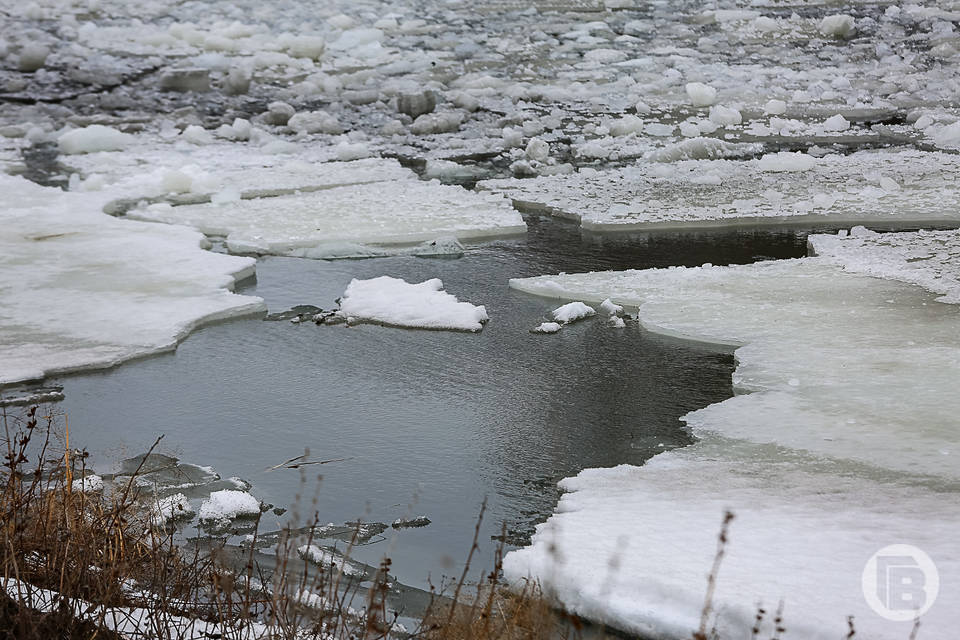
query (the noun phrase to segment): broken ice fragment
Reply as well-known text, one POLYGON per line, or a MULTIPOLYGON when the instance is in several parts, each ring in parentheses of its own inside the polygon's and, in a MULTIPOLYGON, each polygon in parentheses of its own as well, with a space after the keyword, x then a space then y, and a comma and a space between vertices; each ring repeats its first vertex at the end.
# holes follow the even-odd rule
POLYGON ((571 302, 555 309, 552 313, 552 317, 559 323, 566 324, 594 315, 596 313, 593 308, 581 302, 571 302))
POLYGON ((366 280, 352 280, 343 295, 338 315, 352 322, 369 322, 409 328, 463 330, 475 332, 481 330, 488 317, 484 307, 460 301, 454 296, 444 291, 442 281, 435 278, 414 285, 401 279, 385 276, 366 280))

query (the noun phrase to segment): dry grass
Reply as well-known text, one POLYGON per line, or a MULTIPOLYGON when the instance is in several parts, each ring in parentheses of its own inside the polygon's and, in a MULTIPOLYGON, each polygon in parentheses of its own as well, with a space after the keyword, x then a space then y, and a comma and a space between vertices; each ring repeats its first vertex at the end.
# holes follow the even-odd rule
POLYGON ((413 632, 400 627, 388 603, 390 559, 384 559, 378 572, 362 584, 340 565, 318 566, 297 555, 299 546, 311 543, 313 527, 281 530, 268 567, 258 560, 252 544, 244 557, 220 544, 188 552, 176 545, 172 533, 151 527, 148 496, 141 495, 134 476, 101 492, 74 491, 73 480, 84 476, 85 453, 70 451, 58 418, 32 407, 16 414, 0 413, 6 450, 0 476, 0 640, 31 640, 97 638, 236 638, 377 640, 383 638, 543 640, 573 635, 579 628, 575 620, 566 624, 550 607, 534 584, 517 594, 506 591, 499 582, 502 548, 497 553, 493 570, 476 585, 468 585, 468 572, 476 547, 476 533, 463 575, 453 587, 453 599, 437 594, 413 632))

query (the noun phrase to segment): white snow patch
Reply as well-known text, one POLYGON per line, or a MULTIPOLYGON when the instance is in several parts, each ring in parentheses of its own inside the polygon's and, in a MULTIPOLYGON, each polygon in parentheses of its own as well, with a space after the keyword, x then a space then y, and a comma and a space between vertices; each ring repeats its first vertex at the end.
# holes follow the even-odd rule
POLYGON ((544 322, 539 325, 531 331, 535 333, 548 334, 556 333, 560 331, 562 327, 561 323, 555 322, 544 322))
POLYGON ((553 310, 551 315, 558 323, 567 324, 596 314, 595 310, 582 302, 571 302, 553 310))
POLYGON ((352 280, 343 294, 338 314, 352 322, 363 321, 410 328, 480 331, 488 317, 484 306, 459 301, 455 296, 444 291, 442 281, 436 278, 415 284, 388 275, 366 280, 352 280))
POLYGON ((260 515, 260 502, 253 495, 243 491, 225 489, 211 493, 208 499, 202 502, 199 512, 199 520, 207 522, 223 523, 239 517, 248 517, 260 515))

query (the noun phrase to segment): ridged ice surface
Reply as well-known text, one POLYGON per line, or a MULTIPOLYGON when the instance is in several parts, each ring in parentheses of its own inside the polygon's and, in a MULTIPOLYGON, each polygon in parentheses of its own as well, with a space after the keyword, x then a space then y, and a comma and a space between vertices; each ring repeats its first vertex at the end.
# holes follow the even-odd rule
POLYGON ((260 299, 231 293, 236 277, 253 274, 253 259, 219 255, 202 249, 203 236, 186 228, 115 219, 101 212, 103 199, 38 186, 23 179, 0 174, 0 185, 6 202, 0 213, 0 384, 45 376, 50 373, 111 366, 131 358, 173 348, 193 327, 208 321, 262 311, 266 307, 260 299))
POLYGON ((921 621, 925 634, 944 639, 960 621, 960 614, 947 604, 959 597, 960 557, 949 533, 960 525, 960 394, 960 306, 939 303, 919 287, 851 272, 871 270, 888 278, 929 282, 953 276, 950 292, 956 294, 956 266, 909 258, 956 249, 956 232, 942 234, 899 234, 884 244, 883 236, 812 242, 829 256, 732 267, 685 268, 548 276, 510 281, 514 288, 539 295, 597 302, 607 297, 618 303, 638 307, 641 322, 653 331, 736 345, 735 397, 689 414, 684 419, 701 442, 689 448, 659 455, 642 467, 588 470, 562 484, 569 491, 529 548, 509 554, 504 567, 510 579, 536 575, 567 607, 626 629, 681 638, 697 626, 723 509, 735 511, 728 554, 720 571, 716 600, 723 634, 748 635, 758 600, 770 610, 783 598, 786 626, 796 637, 831 638, 842 632, 847 614, 856 616, 857 633, 872 638, 901 638, 911 625, 886 621, 866 607, 859 578, 868 557, 890 543, 910 543, 930 554, 940 571, 940 599, 921 621))

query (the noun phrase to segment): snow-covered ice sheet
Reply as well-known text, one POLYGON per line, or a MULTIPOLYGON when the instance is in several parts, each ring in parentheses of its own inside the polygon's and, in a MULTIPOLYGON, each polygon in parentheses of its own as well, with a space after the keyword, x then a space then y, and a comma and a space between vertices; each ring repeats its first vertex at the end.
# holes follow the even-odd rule
POLYGON ((738 224, 803 222, 845 224, 867 221, 892 224, 950 222, 960 222, 960 155, 901 151, 863 151, 848 155, 830 155, 820 158, 798 153, 768 154, 754 160, 687 160, 665 164, 641 164, 621 169, 590 171, 524 180, 512 179, 483 181, 479 188, 500 193, 524 205, 579 220, 585 229, 616 230, 738 224))
POLYGON ((65 193, 57 189, 38 186, 21 178, 0 175, 0 189, 5 199, 0 221, 0 384, 86 368, 108 367, 138 356, 172 349, 190 330, 204 322, 263 311, 265 307, 261 299, 231 293, 236 279, 253 273, 254 260, 214 254, 201 248, 205 238, 189 229, 112 218, 102 213, 103 198, 96 194, 65 193))
POLYGON ((247 200, 217 204, 171 206, 162 204, 129 212, 130 217, 192 226, 209 235, 225 236, 230 252, 285 255, 319 258, 336 257, 343 253, 345 245, 371 245, 382 250, 389 245, 401 246, 453 236, 460 240, 495 237, 523 233, 526 228, 521 216, 506 199, 494 194, 476 194, 459 187, 410 179, 339 187, 304 194, 247 200))
POLYGON ((352 280, 343 294, 338 314, 351 322, 369 322, 401 327, 428 329, 444 329, 480 332, 488 318, 484 306, 460 301, 453 295, 443 290, 442 281, 435 278, 419 283, 409 283, 401 279, 385 276, 364 280, 352 280))
POLYGON ((392 159, 369 158, 346 162, 329 161, 324 145, 290 144, 296 153, 271 153, 244 143, 221 143, 205 146, 166 144, 148 136, 140 136, 136 145, 126 151, 93 153, 65 158, 64 164, 79 175, 75 187, 80 190, 108 190, 116 199, 135 203, 138 199, 166 197, 176 200, 205 201, 218 194, 236 193, 236 199, 288 194, 298 191, 310 191, 340 186, 373 182, 412 179, 415 174, 392 159))
MULTIPOLYGON (((642 324, 653 331, 739 347, 733 382, 736 396, 683 417, 700 442, 690 447, 661 454, 642 467, 588 470, 562 484, 568 491, 549 520, 538 529, 531 546, 507 555, 504 572, 515 581, 534 574, 559 601, 577 612, 627 630, 684 639, 697 627, 724 508, 735 511, 728 552, 720 571, 715 602, 722 637, 749 636, 758 601, 770 612, 784 598, 788 637, 836 639, 845 633, 847 615, 854 615, 858 636, 887 640, 909 636, 911 623, 893 623, 872 612, 862 596, 861 574, 869 557, 888 544, 909 543, 930 554, 940 571, 940 596, 922 619, 922 633, 931 638, 948 638, 960 622, 960 553, 954 541, 960 522, 960 393, 960 306, 939 303, 920 287, 843 271, 844 266, 888 264, 885 276, 916 271, 911 261, 877 241, 865 246, 856 238, 838 240, 841 246, 826 256, 732 267, 705 267, 547 276, 511 281, 513 288, 544 296, 599 302, 606 298, 638 309, 642 324)), ((894 236, 893 246, 924 247, 930 234, 894 236)))

